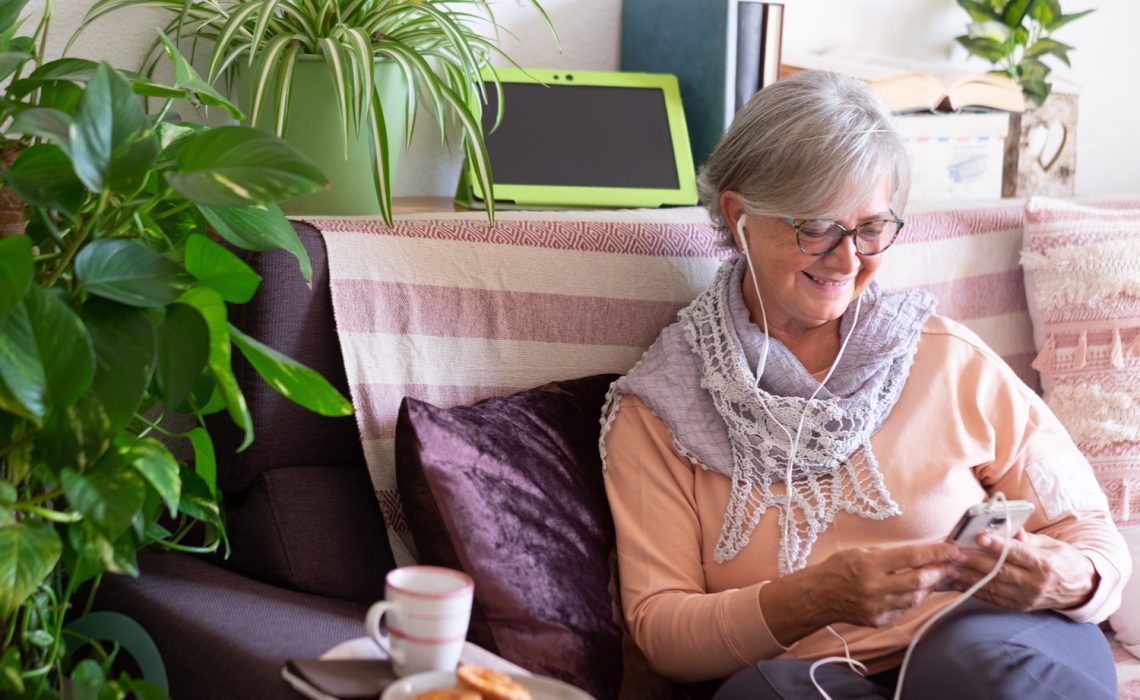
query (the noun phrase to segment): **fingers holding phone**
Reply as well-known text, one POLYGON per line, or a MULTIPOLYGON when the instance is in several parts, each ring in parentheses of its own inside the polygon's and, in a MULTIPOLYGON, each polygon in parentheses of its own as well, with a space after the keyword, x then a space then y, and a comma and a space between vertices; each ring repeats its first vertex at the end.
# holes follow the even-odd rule
MULTIPOLYGON (((1074 608, 1089 600, 1100 579, 1091 561, 1073 545, 1051 537, 1022 530, 1009 540, 1007 558, 997 576, 976 594, 978 598, 1013 609, 1024 611, 1074 608)), ((992 569, 1002 550, 1004 539, 1001 535, 987 535, 978 538, 981 549, 963 550, 959 577, 953 584, 953 589, 964 590, 983 577, 992 569)))

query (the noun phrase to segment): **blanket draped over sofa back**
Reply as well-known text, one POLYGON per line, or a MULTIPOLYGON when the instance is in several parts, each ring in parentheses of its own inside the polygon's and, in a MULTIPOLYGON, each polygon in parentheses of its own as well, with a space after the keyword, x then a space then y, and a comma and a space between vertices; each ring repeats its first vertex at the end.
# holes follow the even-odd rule
MULTIPOLYGON (((364 452, 398 564, 415 559, 395 480, 394 433, 400 401, 406 395, 446 408, 555 381, 605 372, 623 373, 632 366, 665 325, 710 282, 720 261, 733 253, 701 209, 598 212, 501 212, 491 227, 482 214, 412 215, 389 227, 369 219, 309 219, 326 240, 334 313, 364 452)), ((917 286, 939 298, 938 312, 966 323, 997 351, 1029 385, 1038 388, 1037 374, 1030 368, 1034 347, 1018 261, 1024 216, 1020 201, 981 208, 912 214, 878 277, 885 288, 917 286)))

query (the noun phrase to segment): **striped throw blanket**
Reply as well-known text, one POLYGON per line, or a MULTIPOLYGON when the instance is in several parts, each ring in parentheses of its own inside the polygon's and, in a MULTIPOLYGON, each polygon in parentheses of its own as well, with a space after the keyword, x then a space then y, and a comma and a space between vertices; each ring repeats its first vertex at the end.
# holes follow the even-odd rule
MULTIPOLYGON (((674 315, 709 283, 718 265, 731 252, 700 208, 595 212, 504 212, 492 228, 480 213, 410 215, 390 228, 373 219, 309 219, 323 234, 327 245, 334 312, 365 455, 398 563, 413 561, 414 554, 395 483, 394 432, 399 403, 405 395, 447 407, 577 376, 628 370, 674 315)), ((940 313, 965 322, 1002 355, 1032 387, 1039 383, 1030 365, 1034 350, 1018 258, 1023 220, 1022 202, 1008 201, 992 207, 912 214, 878 277, 885 288, 920 286, 936 294, 940 313)))

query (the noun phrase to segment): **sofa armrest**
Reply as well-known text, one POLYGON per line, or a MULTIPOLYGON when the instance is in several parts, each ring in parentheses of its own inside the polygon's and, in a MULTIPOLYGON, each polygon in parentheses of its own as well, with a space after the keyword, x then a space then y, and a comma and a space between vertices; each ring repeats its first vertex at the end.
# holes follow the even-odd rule
POLYGON ((100 588, 96 608, 124 613, 140 623, 156 642, 166 667, 172 698, 244 699, 249 698, 295 700, 296 693, 279 674, 288 657, 316 657, 342 641, 363 635, 365 606, 292 591, 255 581, 196 557, 178 553, 139 552, 139 564, 143 575, 136 579, 125 576, 106 576, 100 588))

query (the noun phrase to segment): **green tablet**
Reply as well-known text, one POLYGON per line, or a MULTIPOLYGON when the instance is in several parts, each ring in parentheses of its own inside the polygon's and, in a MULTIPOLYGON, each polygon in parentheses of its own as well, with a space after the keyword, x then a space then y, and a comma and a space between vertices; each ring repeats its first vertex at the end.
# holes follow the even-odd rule
MULTIPOLYGON (((694 205, 697 201, 695 175, 677 81, 673 75, 598 71, 497 69, 503 93, 504 112, 500 124, 493 129, 498 99, 494 84, 485 73, 485 83, 490 101, 482 115, 491 167, 496 207, 542 208, 573 207, 657 207, 665 205, 694 205)), ((474 175, 472 164, 466 163, 456 199, 462 206, 485 206, 486 197, 474 175)))

